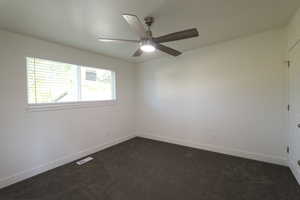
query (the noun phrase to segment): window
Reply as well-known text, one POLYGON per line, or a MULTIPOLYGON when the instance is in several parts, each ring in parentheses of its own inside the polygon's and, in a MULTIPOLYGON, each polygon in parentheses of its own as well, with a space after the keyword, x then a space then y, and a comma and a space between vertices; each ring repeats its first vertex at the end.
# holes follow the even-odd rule
POLYGON ((28 104, 52 104, 72 102, 104 101, 115 100, 115 72, 109 70, 89 67, 81 66, 35 58, 31 58, 27 57, 27 72, 28 104))

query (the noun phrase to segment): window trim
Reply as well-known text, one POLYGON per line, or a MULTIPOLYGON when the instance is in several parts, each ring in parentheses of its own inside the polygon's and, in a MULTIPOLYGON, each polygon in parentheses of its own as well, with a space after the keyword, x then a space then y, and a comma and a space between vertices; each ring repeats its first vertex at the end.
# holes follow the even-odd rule
POLYGON ((111 69, 106 67, 93 67, 87 66, 80 64, 73 64, 66 62, 64 62, 37 57, 31 56, 26 56, 25 59, 25 67, 26 89, 26 111, 33 112, 45 111, 58 110, 74 109, 85 108, 99 107, 106 106, 112 106, 118 103, 117 92, 117 73, 115 69, 111 69), (113 99, 109 100, 101 100, 79 101, 62 102, 58 103, 40 103, 30 104, 29 102, 29 98, 28 85, 29 87, 28 79, 27 74, 28 76, 27 58, 35 58, 55 62, 68 64, 75 65, 81 68, 82 67, 86 67, 98 69, 107 70, 114 72, 113 74, 114 78, 113 85, 113 99))
POLYGON ((85 108, 89 108, 107 106, 112 106, 117 104, 119 102, 116 100, 104 100, 100 101, 90 101, 72 102, 52 103, 47 103, 31 104, 27 104, 27 106, 26 110, 32 112, 44 111, 59 110, 74 109, 85 108))

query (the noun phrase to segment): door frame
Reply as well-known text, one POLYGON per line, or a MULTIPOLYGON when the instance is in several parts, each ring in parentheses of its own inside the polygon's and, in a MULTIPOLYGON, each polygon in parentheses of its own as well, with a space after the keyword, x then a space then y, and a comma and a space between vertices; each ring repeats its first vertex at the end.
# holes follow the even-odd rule
MULTIPOLYGON (((295 147, 294 146, 293 141, 295 129, 295 123, 294 125, 295 120, 295 116, 293 112, 293 106, 291 98, 292 93, 291 92, 291 77, 292 79, 291 73, 291 69, 293 66, 293 54, 296 48, 300 48, 300 40, 298 40, 288 51, 287 58, 288 56, 287 66, 288 64, 287 71, 287 76, 286 74, 287 80, 287 98, 288 106, 287 111, 288 109, 287 118, 287 127, 288 133, 287 148, 289 149, 288 154, 288 164, 295 177, 299 184, 300 184, 300 168, 297 163, 298 161, 294 157, 293 152, 295 147)), ((300 149, 300 146, 299 148, 296 149, 300 149)))

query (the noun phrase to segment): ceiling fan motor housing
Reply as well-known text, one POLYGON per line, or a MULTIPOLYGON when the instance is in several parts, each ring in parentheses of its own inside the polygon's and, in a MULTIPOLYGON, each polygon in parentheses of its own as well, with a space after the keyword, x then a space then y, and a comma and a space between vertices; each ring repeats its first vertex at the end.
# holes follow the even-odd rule
POLYGON ((154 42, 152 41, 154 40, 148 39, 143 39, 145 40, 141 40, 139 44, 141 45, 139 46, 148 45, 156 46, 154 42))

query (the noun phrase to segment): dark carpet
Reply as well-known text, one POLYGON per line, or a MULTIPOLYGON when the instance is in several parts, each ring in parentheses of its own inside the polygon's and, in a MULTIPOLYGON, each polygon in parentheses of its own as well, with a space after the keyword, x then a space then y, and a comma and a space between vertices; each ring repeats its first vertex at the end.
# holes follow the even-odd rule
POLYGON ((91 155, 96 159, 82 166, 71 163, 0 190, 0 200, 6 200, 300 200, 300 188, 288 168, 271 164, 214 153, 176 145, 139 138, 136 138, 91 155))

